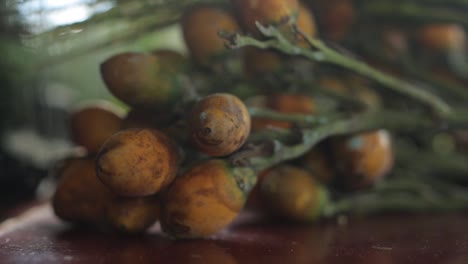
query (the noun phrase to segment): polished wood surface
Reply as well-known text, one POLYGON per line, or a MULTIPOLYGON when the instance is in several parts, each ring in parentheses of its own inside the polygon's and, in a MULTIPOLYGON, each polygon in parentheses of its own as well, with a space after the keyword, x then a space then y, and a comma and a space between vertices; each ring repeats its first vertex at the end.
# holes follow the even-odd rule
POLYGON ((48 204, 28 210, 21 215, 3 222, 0 226, 0 264, 16 263, 182 263, 230 264, 253 263, 259 264, 292 263, 337 263, 418 264, 432 264, 436 263, 453 264, 468 264, 468 214, 387 215, 349 219, 346 224, 338 225, 336 221, 311 225, 294 225, 271 221, 251 214, 245 213, 229 228, 208 239, 185 241, 173 241, 160 232, 159 226, 155 225, 148 234, 141 236, 125 236, 88 230, 67 225, 54 217, 48 204))

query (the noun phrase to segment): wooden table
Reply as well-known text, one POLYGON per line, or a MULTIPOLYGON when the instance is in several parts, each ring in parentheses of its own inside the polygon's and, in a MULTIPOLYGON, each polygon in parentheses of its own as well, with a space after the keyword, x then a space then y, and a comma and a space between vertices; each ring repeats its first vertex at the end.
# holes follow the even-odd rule
POLYGON ((208 239, 185 241, 173 241, 161 233, 157 224, 144 236, 124 236, 115 234, 101 233, 67 225, 54 217, 48 204, 32 208, 21 215, 6 221, 0 225, 0 264, 19 263, 169 263, 244 264, 253 263, 257 264, 328 263, 350 264, 355 263, 394 264, 432 264, 436 263, 453 264, 468 264, 468 214, 381 215, 368 218, 352 218, 344 225, 339 225, 335 222, 321 223, 313 225, 294 225, 271 221, 251 214, 245 213, 229 228, 208 239))

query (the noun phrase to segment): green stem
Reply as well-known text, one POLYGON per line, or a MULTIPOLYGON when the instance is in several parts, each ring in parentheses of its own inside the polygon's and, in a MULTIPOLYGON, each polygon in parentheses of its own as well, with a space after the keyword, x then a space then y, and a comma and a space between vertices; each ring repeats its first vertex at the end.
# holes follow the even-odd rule
POLYGON ((313 115, 311 114, 288 114, 266 109, 250 107, 249 110, 250 116, 253 118, 261 118, 270 119, 278 121, 282 121, 291 122, 304 126, 312 126, 326 124, 332 120, 336 120, 338 118, 335 116, 313 115))
POLYGON ((448 90, 454 94, 468 100, 468 88, 458 85, 454 83, 450 83, 446 81, 441 78, 431 74, 431 73, 426 71, 413 63, 408 61, 404 61, 403 66, 406 71, 413 75, 417 78, 422 80, 432 85, 437 88, 442 88, 438 90, 444 89, 448 90))
POLYGON ((388 211, 421 212, 444 212, 460 210, 468 208, 468 195, 460 195, 461 192, 452 186, 442 186, 449 195, 440 193, 429 184, 422 184, 421 182, 412 180, 388 180, 385 188, 375 189, 366 193, 358 193, 327 204, 322 211, 322 215, 327 218, 336 216, 342 214, 362 214, 364 215, 388 211), (449 194, 456 191, 456 195, 449 194))
POLYGON ((397 143, 396 148, 395 146, 396 152, 397 162, 404 165, 407 170, 410 170, 416 174, 418 178, 425 177, 432 173, 436 178, 438 174, 443 174, 439 177, 447 180, 451 180, 468 183, 468 156, 462 154, 456 153, 444 155, 420 150, 407 144, 397 143), (417 157, 417 162, 414 162, 414 157, 417 157))
POLYGON ((438 97, 407 82, 399 79, 375 69, 362 62, 349 58, 332 50, 327 50, 328 61, 337 65, 339 65, 354 71, 370 78, 400 93, 405 94, 414 99, 416 99, 430 106, 440 114, 445 115, 450 112, 450 107, 438 97))
MULTIPOLYGON (((251 166, 256 172, 260 172, 265 169, 280 163, 284 161, 296 158, 304 154, 319 142, 327 137, 366 131, 380 129, 387 129, 391 131, 410 132, 420 130, 439 129, 440 121, 434 120, 423 115, 410 114, 402 112, 397 112, 386 110, 370 111, 361 114, 357 114, 348 118, 340 120, 334 120, 313 128, 301 129, 302 139, 299 144, 289 145, 282 142, 276 138, 260 137, 260 140, 264 142, 270 140, 273 142, 273 153, 267 156, 263 155, 252 157, 249 161, 251 166)), ((468 127, 468 114, 465 112, 458 117, 448 118, 443 125, 452 128, 457 128, 468 127)), ((281 138, 289 138, 293 132, 288 133, 281 133, 281 138)), ((306 117, 305 115, 294 115, 298 119, 306 117)), ((305 118, 302 122, 307 123, 305 118)))
POLYGON ((392 130, 405 130, 423 129, 433 127, 434 123, 430 120, 425 118, 412 116, 405 113, 400 113, 388 111, 381 111, 377 112, 372 112, 356 115, 350 118, 341 120, 336 120, 317 127, 312 129, 302 129, 302 143, 294 145, 286 145, 277 140, 273 140, 274 146, 273 155, 265 157, 264 156, 251 158, 251 166, 258 172, 281 162, 301 156, 309 150, 320 141, 328 137, 332 136, 377 129, 384 128, 392 130))
POLYGON ((300 48, 291 43, 281 35, 279 31, 273 27, 267 27, 257 24, 258 28, 265 36, 275 38, 270 40, 260 41, 246 36, 242 36, 237 34, 228 36, 224 33, 220 34, 230 41, 230 46, 236 48, 247 46, 253 46, 262 49, 266 49, 271 48, 276 49, 290 55, 301 55, 313 61, 337 65, 365 76, 379 83, 392 90, 410 97, 430 107, 440 115, 445 116, 449 114, 451 110, 450 106, 436 96, 407 82, 386 74, 369 66, 363 62, 357 60, 342 54, 328 47, 321 41, 317 39, 311 38, 297 29, 309 42, 316 50, 306 49, 300 48))
POLYGON ((362 109, 368 107, 363 102, 359 100, 354 97, 335 91, 331 89, 327 89, 327 87, 321 87, 317 85, 313 87, 316 92, 317 90, 317 93, 322 94, 331 98, 337 101, 341 106, 346 105, 353 107, 356 109, 362 109))

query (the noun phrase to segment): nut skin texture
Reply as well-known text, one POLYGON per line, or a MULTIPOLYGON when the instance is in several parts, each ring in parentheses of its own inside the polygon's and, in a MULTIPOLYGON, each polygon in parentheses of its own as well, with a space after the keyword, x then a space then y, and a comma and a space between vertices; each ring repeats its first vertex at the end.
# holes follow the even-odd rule
POLYGON ((214 159, 202 162, 195 166, 176 178, 163 199, 161 217, 161 225, 164 231, 177 238, 193 238, 206 237, 214 234, 232 222, 234 218, 238 215, 244 205, 246 199, 246 195, 239 187, 227 161, 214 159))
POLYGON ((191 141, 198 150, 211 156, 216 157, 225 156, 230 154, 239 149, 245 142, 249 136, 251 123, 250 116, 245 105, 240 99, 233 95, 222 93, 216 93, 208 96, 197 102, 190 113, 189 120, 189 124, 191 141))
POLYGON ((457 24, 429 24, 424 26, 419 30, 418 35, 418 39, 423 47, 430 51, 439 52, 444 52, 452 50, 456 50, 464 48, 466 41, 465 31, 464 31, 463 27, 457 24))
MULTIPOLYGON (((311 114, 315 112, 316 107, 315 103, 312 98, 304 95, 296 94, 274 94, 268 96, 266 100, 266 107, 275 111, 283 113, 292 114, 311 114)), ((258 130, 263 129, 267 127, 271 127, 288 128, 292 127, 292 123, 283 121, 277 121, 261 118, 254 118, 252 122, 252 126, 254 130, 258 130)))
POLYGON ((355 190, 364 189, 370 187, 380 180, 390 171, 393 166, 394 160, 394 155, 390 136, 388 132, 384 130, 363 133, 348 137, 337 139, 333 144, 333 155, 338 175, 338 184, 350 190, 355 190))
POLYGON ((297 21, 299 5, 297 0, 231 0, 231 1, 238 12, 241 20, 246 30, 257 37, 262 36, 255 23, 257 21, 264 26, 272 25, 280 27, 280 30, 284 31, 288 37, 293 36, 290 26, 297 21))
POLYGON ((200 65, 209 67, 216 61, 223 59, 230 51, 226 47, 225 43, 226 41, 218 35, 218 32, 222 30, 231 33, 236 33, 240 32, 240 28, 237 22, 231 13, 224 9, 215 6, 201 5, 188 10, 183 16, 182 23, 183 36, 192 57, 200 65))
POLYGON ((114 196, 109 189, 103 185, 96 175, 94 160, 91 158, 75 158, 69 160, 67 166, 61 171, 60 180, 52 199, 53 210, 58 217, 66 221, 94 225, 104 225, 106 218, 105 214, 108 205, 114 196))
POLYGON ((306 171, 302 169, 287 165, 282 165, 269 172, 262 182, 260 190, 261 197, 264 204, 273 214, 286 219, 302 222, 313 221, 319 218, 323 207, 327 201, 327 194, 325 188, 313 179, 313 176, 306 171))
POLYGON ((183 92, 183 79, 180 72, 175 71, 173 67, 166 67, 164 59, 160 59, 157 55, 132 52, 125 52, 113 56, 102 63, 100 69, 102 78, 108 89, 113 95, 122 101, 133 107, 163 110, 172 108, 183 92))
POLYGON ((142 233, 155 223, 159 216, 160 206, 158 197, 154 196, 131 198, 115 196, 108 208, 107 215, 107 221, 109 225, 120 232, 132 234, 137 233, 142 233))
POLYGON ((53 210, 58 217, 66 221, 81 224, 85 224, 96 228, 105 229, 111 227, 123 233, 139 233, 144 231, 156 221, 159 214, 159 204, 156 197, 152 196, 148 197, 136 198, 119 197, 112 193, 99 179, 96 174, 94 158, 88 157, 83 157, 81 158, 70 158, 67 162, 67 166, 60 171, 60 181, 57 186, 56 190, 52 199, 53 210))
POLYGON ((145 129, 128 129, 115 134, 107 140, 99 152, 96 161, 96 167, 98 176, 104 184, 116 194, 122 196, 133 197, 148 196, 156 193, 171 183, 177 173, 179 165, 179 159, 177 147, 167 136, 157 130, 145 129))
POLYGON ((71 112, 70 117, 70 126, 72 139, 76 144, 85 148, 90 153, 96 153, 105 141, 113 134, 120 130, 123 118, 122 119, 123 114, 121 110, 108 102, 100 101, 98 102, 94 102, 80 106, 71 112))

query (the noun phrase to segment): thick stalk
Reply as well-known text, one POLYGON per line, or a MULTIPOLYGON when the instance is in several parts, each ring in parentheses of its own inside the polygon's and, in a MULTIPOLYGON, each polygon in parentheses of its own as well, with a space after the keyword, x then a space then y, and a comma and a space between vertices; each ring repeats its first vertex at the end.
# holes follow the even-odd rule
POLYGON ((391 130, 396 130, 411 131, 417 129, 426 129, 436 126, 431 120, 417 116, 412 116, 405 113, 400 113, 388 111, 380 111, 355 115, 346 119, 332 121, 323 125, 313 128, 302 130, 302 139, 299 144, 291 145, 287 145, 277 140, 273 140, 274 147, 272 156, 265 156, 255 157, 250 160, 250 165, 258 172, 287 160, 301 156, 322 140, 331 136, 340 135, 363 131, 373 130, 383 128, 391 130))
POLYGON ((450 106, 441 99, 425 90, 419 88, 412 84, 384 73, 369 66, 363 62, 340 53, 328 47, 321 41, 310 37, 300 32, 309 42, 314 49, 309 49, 299 48, 284 38, 281 33, 273 27, 267 27, 257 24, 258 28, 264 35, 273 39, 264 41, 260 41, 253 38, 236 34, 232 35, 221 33, 222 36, 229 40, 230 47, 235 48, 239 48, 245 46, 253 46, 262 49, 272 48, 287 54, 303 56, 313 61, 324 63, 330 63, 347 69, 365 76, 373 80, 394 91, 407 96, 417 101, 430 107, 441 116, 445 116, 449 114, 451 110, 450 106))
POLYGON ((248 109, 252 118, 262 118, 275 120, 280 121, 292 122, 302 126, 312 126, 325 124, 333 120, 335 120, 339 117, 336 115, 332 116, 303 114, 288 114, 266 109, 260 108, 256 108, 252 107, 248 109))

